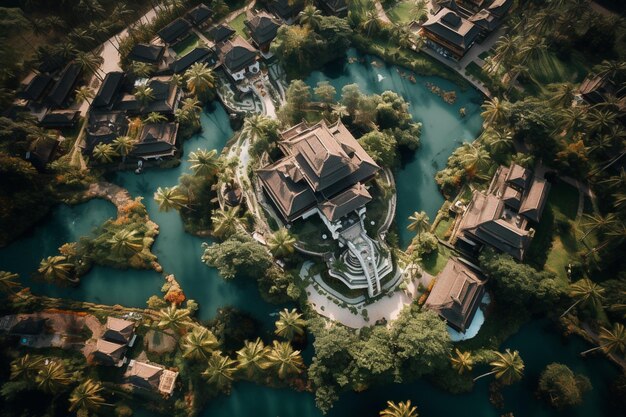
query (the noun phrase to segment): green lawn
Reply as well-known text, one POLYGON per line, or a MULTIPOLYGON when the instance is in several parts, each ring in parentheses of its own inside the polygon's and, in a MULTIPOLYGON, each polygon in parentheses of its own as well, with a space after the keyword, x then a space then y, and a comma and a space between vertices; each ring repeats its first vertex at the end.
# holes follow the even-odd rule
POLYGON ((430 254, 423 256, 422 261, 422 266, 424 271, 434 276, 438 274, 444 267, 448 260, 452 254, 450 250, 446 247, 440 244, 437 251, 433 252, 430 254))
POLYGON ((414 4, 410 1, 401 1, 396 4, 391 8, 385 11, 387 15, 391 21, 398 24, 411 22, 413 20, 410 12, 414 4))
POLYGON ((548 200, 548 205, 552 207, 557 212, 572 221, 576 219, 577 209, 578 211, 579 194, 578 189, 564 182, 560 182, 552 185, 548 200))
POLYGON ((199 42, 199 38, 195 34, 191 34, 173 47, 173 49, 179 58, 187 54, 197 47, 199 42))
POLYGON ((466 73, 487 85, 491 85, 491 81, 490 77, 485 74, 480 66, 474 62, 469 62, 471 63, 467 65, 465 69, 466 73))
POLYGON ((554 52, 548 50, 543 52, 537 59, 530 62, 528 66, 531 77, 537 82, 544 84, 563 82, 579 82, 584 78, 588 71, 588 69, 584 63, 584 58, 575 53, 571 56, 568 60, 564 61, 558 57, 554 52))
POLYGON ((248 36, 245 31, 245 26, 244 22, 246 19, 246 13, 244 12, 235 17, 233 20, 228 23, 237 33, 239 35, 245 38, 249 37, 248 36))
POLYGON ((438 237, 443 240, 446 240, 447 238, 445 235, 452 225, 455 219, 451 218, 442 218, 438 223, 434 231, 434 234, 438 237))

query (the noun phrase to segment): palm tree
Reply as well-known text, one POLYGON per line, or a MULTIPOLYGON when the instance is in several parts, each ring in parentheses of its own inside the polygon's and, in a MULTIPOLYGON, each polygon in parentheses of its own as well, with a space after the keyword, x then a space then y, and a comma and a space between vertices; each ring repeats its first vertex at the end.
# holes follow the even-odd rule
POLYGON ((517 350, 512 352, 508 349, 506 349, 505 353, 495 352, 497 359, 491 362, 492 370, 489 372, 474 378, 474 381, 486 376, 494 374, 496 379, 501 381, 505 385, 509 385, 518 380, 523 376, 524 367, 524 363, 517 350))
POLYGON ((80 66, 83 71, 94 74, 100 81, 103 81, 103 77, 99 73, 99 68, 102 64, 104 60, 102 57, 93 53, 81 52, 77 54, 75 59, 80 66))
POLYGON ((370 10, 365 13, 364 19, 362 23, 362 28, 367 31, 367 36, 371 36, 371 33, 377 31, 380 27, 381 23, 378 17, 378 12, 375 10, 370 10))
POLYGON ((626 328, 620 323, 615 323, 612 330, 602 327, 601 328, 599 336, 600 342, 599 346, 593 348, 580 353, 583 356, 593 351, 600 349, 605 353, 609 355, 618 350, 622 354, 624 354, 626 347, 626 328))
POLYGON ((144 119, 144 123, 159 123, 167 121, 167 119, 163 114, 156 112, 150 112, 144 119))
POLYGON ((407 230, 414 232, 419 236, 424 232, 429 230, 429 218, 427 214, 423 211, 417 212, 417 211, 407 218, 411 221, 407 227, 407 230))
POLYGON ((208 67, 206 63, 195 63, 185 71, 185 75, 188 90, 200 98, 205 98, 208 92, 215 87, 215 77, 213 71, 208 67))
POLYGON ((260 137, 265 132, 265 128, 269 119, 267 116, 259 114, 255 114, 246 118, 244 122, 242 133, 249 138, 251 143, 254 143, 258 137, 260 137))
POLYGON ((270 351, 267 356, 268 362, 272 368, 276 369, 279 378, 284 379, 288 376, 294 374, 299 374, 304 366, 300 351, 294 350, 289 342, 281 342, 274 340, 270 351))
POLYGON ((93 149, 92 154, 95 160, 101 163, 111 163, 118 154, 115 150, 112 144, 104 143, 98 143, 93 149))
POLYGON ((193 360, 202 361, 208 360, 219 344, 213 333, 206 329, 201 327, 197 327, 190 333, 188 333, 182 341, 183 357, 193 360))
POLYGON ((483 138, 488 147, 493 155, 502 155, 513 149, 513 133, 508 129, 503 129, 487 128, 483 134, 483 138))
POLYGON ((124 257, 130 257, 143 250, 143 238, 137 235, 137 230, 128 230, 122 229, 114 234, 107 242, 110 246, 112 252, 115 256, 124 257))
POLYGON ((70 376, 66 372, 61 362, 54 361, 50 361, 40 369, 35 379, 38 388, 47 393, 52 393, 52 394, 60 392, 63 388, 70 384, 71 380, 70 376))
POLYGON ((131 153, 135 146, 136 142, 129 136, 120 136, 114 139, 112 143, 113 147, 118 154, 122 156, 123 162, 127 156, 131 153))
POLYGON ((626 72, 626 62, 620 60, 616 60, 612 61, 604 60, 597 68, 597 72, 598 76, 603 77, 607 77, 611 79, 615 78, 617 76, 622 73, 626 72))
POLYGON ((227 356, 223 356, 218 353, 214 353, 209 360, 206 370, 201 374, 207 379, 209 383, 215 386, 216 388, 221 389, 228 387, 233 380, 233 377, 236 370, 236 362, 227 356))
POLYGON ((221 209, 216 210, 211 217, 213 228, 213 235, 220 237, 225 238, 234 234, 241 223, 238 213, 239 208, 237 206, 231 207, 225 210, 221 209))
POLYGON ((322 15, 320 11, 313 5, 309 4, 298 14, 300 25, 306 25, 314 31, 318 29, 321 21, 322 15))
POLYGON ((215 175, 219 168, 219 162, 217 156, 217 151, 213 149, 209 151, 198 149, 197 151, 191 152, 189 157, 190 167, 195 176, 209 177, 215 175))
POLYGON ((71 273, 74 267, 74 265, 68 262, 66 257, 58 255, 59 256, 49 256, 41 261, 38 270, 39 274, 48 282, 67 281, 75 283, 79 280, 71 277, 71 273))
POLYGON ((154 195, 154 200, 158 203, 159 207, 159 211, 169 212, 172 209, 178 210, 182 207, 187 207, 188 198, 181 192, 178 186, 173 187, 158 187, 158 188, 154 195))
POLYGON ((15 290, 21 287, 20 283, 18 282, 19 276, 18 274, 6 271, 0 271, 0 292, 8 294, 9 293, 15 293, 15 290))
POLYGON ((409 401, 396 403, 392 401, 387 401, 387 408, 383 410, 379 413, 381 417, 418 417, 417 407, 411 405, 411 401, 407 400, 409 401))
POLYGON ((268 246, 273 255, 277 257, 282 257, 287 256, 293 253, 295 249, 296 240, 289 232, 286 228, 281 228, 271 235, 268 240, 268 246))
POLYGON ((340 104, 335 104, 337 105, 332 106, 332 115, 333 115, 338 118, 336 119, 341 119, 344 117, 348 116, 349 114, 348 108, 344 105, 340 104))
POLYGON ((237 351, 238 360, 239 362, 238 369, 244 371, 249 379, 260 374, 268 368, 267 355, 269 350, 260 338, 257 338, 254 342, 246 341, 244 347, 237 351))
POLYGON ((481 114, 485 122, 483 123, 487 126, 491 126, 495 124, 499 124, 503 122, 506 118, 508 114, 509 110, 509 103, 505 101, 501 101, 497 96, 492 99, 487 101, 481 106, 483 110, 481 114))
POLYGON ((39 371, 42 359, 37 357, 33 358, 28 354, 25 355, 14 360, 11 363, 10 380, 20 380, 24 381, 29 382, 33 381, 39 371))
POLYGON ((75 91, 75 97, 76 101, 80 103, 80 102, 87 101, 88 104, 91 105, 91 101, 90 101, 95 95, 94 90, 86 86, 83 86, 76 90, 75 91))
POLYGON ((410 15, 414 21, 421 21, 425 18, 427 18, 429 9, 428 6, 428 2, 425 0, 417 0, 413 5, 410 10, 410 15))
POLYGON ((587 120, 587 126, 591 131, 596 133, 604 131, 610 128, 615 122, 617 114, 611 111, 607 110, 601 110, 595 109, 589 113, 589 117, 587 120))
POLYGON ((474 363, 471 352, 467 351, 468 352, 462 352, 457 348, 455 348, 454 355, 450 357, 452 368, 456 370, 460 375, 466 372, 470 372, 473 368, 474 363))
POLYGON ((563 317, 568 313, 577 305, 581 303, 590 305, 596 308, 600 307, 603 299, 605 290, 600 286, 586 278, 584 278, 570 285, 569 296, 577 300, 559 317, 563 317))
POLYGON ((275 330, 275 334, 288 340, 292 340, 296 335, 301 336, 305 334, 304 328, 306 325, 306 321, 302 318, 302 314, 298 313, 296 309, 288 310, 286 308, 279 313, 279 319, 275 323, 276 328, 275 330))
POLYGON ((155 99, 154 92, 152 88, 147 85, 140 85, 135 88, 134 94, 135 98, 140 102, 143 107, 155 99))
POLYGON ((468 175, 475 175, 475 173, 479 172, 488 167, 491 162, 491 158, 487 151, 481 146, 474 142, 463 144, 459 149, 459 157, 465 168, 468 175))
POLYGON ((573 84, 568 82, 563 82, 565 83, 551 84, 547 88, 550 92, 549 96, 549 100, 551 104, 562 107, 570 107, 575 97, 576 92, 576 88, 573 84))
POLYGON ((88 379, 76 387, 72 392, 69 399, 70 405, 69 410, 72 412, 79 410, 96 411, 103 405, 105 405, 105 401, 102 395, 103 388, 100 383, 96 382, 91 379, 88 379))
POLYGON ((596 214, 590 215, 584 214, 584 219, 581 223, 587 230, 583 236, 578 241, 583 241, 589 234, 596 230, 603 232, 614 230, 619 224, 619 220, 615 213, 608 213, 605 217, 600 214, 596 214))
POLYGON ((490 60, 490 64, 488 67, 489 72, 496 74, 501 65, 507 65, 514 60, 517 54, 520 40, 518 36, 504 35, 495 43, 495 52, 493 56, 490 60))
POLYGON ((183 100, 182 105, 177 111, 178 112, 177 117, 180 117, 180 114, 185 121, 191 121, 194 126, 200 126, 200 115, 202 111, 201 103, 196 99, 192 97, 189 97, 183 100))
POLYGON ((131 71, 136 77, 141 78, 148 78, 152 73, 154 69, 152 65, 144 62, 132 62, 131 67, 131 71))
POLYGON ((183 327, 189 315, 189 310, 185 309, 178 309, 175 305, 171 305, 167 308, 159 310, 159 314, 160 320, 157 325, 161 329, 172 329, 177 331, 183 327))

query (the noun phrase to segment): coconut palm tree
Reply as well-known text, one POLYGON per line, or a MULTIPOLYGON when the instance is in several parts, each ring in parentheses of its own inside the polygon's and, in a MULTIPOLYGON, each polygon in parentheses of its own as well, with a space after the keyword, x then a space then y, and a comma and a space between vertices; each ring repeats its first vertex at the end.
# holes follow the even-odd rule
POLYGON ((603 77, 607 77, 614 80, 618 75, 626 73, 626 62, 619 60, 612 60, 614 61, 604 60, 597 68, 597 72, 598 76, 603 77))
POLYGON ((242 133, 249 138, 251 143, 254 143, 260 136, 264 134, 268 121, 270 120, 267 116, 259 114, 255 114, 246 118, 243 126, 242 133))
POLYGON ((218 353, 214 353, 209 360, 206 369, 202 374, 208 381, 212 385, 219 389, 227 388, 233 380, 234 374, 236 370, 236 362, 227 356, 223 356, 218 353))
POLYGON ((299 21, 301 25, 306 25, 314 31, 318 29, 322 18, 321 13, 314 5, 310 4, 305 6, 303 10, 298 14, 299 21))
POLYGON ((142 106, 144 106, 155 99, 154 90, 147 85, 140 85, 135 88, 134 94, 135 98, 139 101, 142 106))
POLYGON ((192 97, 189 97, 183 100, 182 105, 177 111, 176 117, 184 120, 185 121, 191 121, 194 126, 200 126, 200 115, 202 111, 201 103, 196 99, 192 97))
POLYGON ((294 252, 295 248, 296 239, 292 236, 286 228, 281 228, 271 235, 268 240, 268 247, 274 256, 279 257, 284 257, 290 255, 294 252))
POLYGON ((600 342, 599 346, 593 348, 580 353, 583 356, 593 351, 600 349, 605 353, 609 355, 617 351, 621 354, 624 354, 626 347, 626 328, 620 323, 615 323, 612 329, 608 329, 602 326, 599 335, 600 342))
POLYGON ((113 162, 113 159, 119 154, 115 150, 112 144, 104 143, 99 143, 93 148, 92 155, 95 160, 101 163, 109 163, 113 162))
POLYGON ((363 29, 367 32, 367 36, 371 36, 372 32, 376 31, 381 27, 381 23, 378 17, 378 12, 375 10, 368 10, 365 14, 363 22, 361 24, 363 29))
POLYGON ((91 101, 94 97, 95 95, 94 90, 86 86, 83 86, 78 89, 75 90, 75 97, 76 101, 80 103, 80 102, 87 101, 88 104, 91 105, 91 101))
POLYGON ((238 363, 238 369, 244 372, 249 379, 259 375, 268 368, 267 355, 270 349, 264 345, 263 341, 258 337, 254 342, 247 341, 244 343, 244 347, 237 351, 238 363))
POLYGON ((341 119, 349 115, 349 113, 348 109, 345 105, 339 104, 337 104, 332 106, 332 110, 331 114, 337 118, 337 119, 341 119))
POLYGON ((59 256, 49 256, 41 260, 38 270, 39 274, 48 282, 68 281, 73 283, 78 282, 78 279, 70 277, 74 266, 74 265, 68 262, 66 257, 58 255, 59 256))
POLYGON ((418 22, 424 20, 428 15, 429 9, 427 0, 417 0, 412 6, 409 13, 412 19, 418 22))
POLYGON ((210 177, 216 174, 219 168, 219 162, 217 156, 217 151, 213 149, 209 151, 198 149, 197 151, 191 152, 189 157, 190 167, 196 177, 197 176, 210 177))
POLYGON ((486 376, 494 374, 496 379, 500 381, 505 385, 509 385, 518 380, 523 376, 524 367, 524 363, 517 350, 512 352, 508 349, 506 349, 505 353, 493 352, 497 355, 497 359, 491 362, 492 370, 489 372, 474 378, 474 381, 486 376))
POLYGON ((51 361, 41 367, 35 378, 35 382, 38 388, 47 393, 55 394, 61 391, 70 384, 71 380, 70 375, 65 370, 62 362, 55 361, 51 361))
POLYGON ((274 333, 279 336, 291 341, 296 336, 302 336, 305 332, 306 321, 302 318, 302 314, 298 313, 296 309, 288 310, 286 308, 279 313, 279 318, 275 323, 276 328, 274 333))
POLYGON ((211 218, 213 229, 213 234, 219 237, 226 238, 235 233, 237 229, 241 224, 238 212, 239 208, 237 206, 226 209, 227 210, 221 209, 215 210, 211 218))
POLYGON ((617 117, 617 114, 609 110, 604 110, 594 109, 589 112, 589 116, 586 121, 587 122, 587 126, 591 132, 597 133, 605 131, 609 129, 614 124, 617 117))
POLYGON ((158 188, 154 195, 154 200, 158 203, 159 207, 159 211, 169 212, 172 209, 178 210, 182 207, 187 207, 188 199, 180 190, 177 185, 174 187, 158 187, 158 188))
POLYGON ((174 305, 170 305, 169 307, 160 310, 159 313, 160 320, 157 325, 161 329, 171 329, 177 331, 183 327, 188 318, 189 314, 189 310, 185 309, 179 309, 174 305))
POLYGON ((549 102, 554 105, 561 107, 570 107, 575 97, 576 93, 576 88, 573 84, 568 82, 553 84, 547 86, 547 90, 551 93, 548 96, 549 102))
POLYGON ((21 287, 20 283, 18 282, 19 276, 18 274, 6 271, 0 271, 0 292, 8 294, 9 293, 15 293, 17 289, 21 287))
POLYGON ((77 51, 76 47, 74 43, 70 41, 66 41, 58 44, 53 49, 55 53, 59 55, 64 59, 69 60, 75 57, 77 51))
POLYGON ((93 53, 81 52, 76 55, 75 61, 80 65, 82 70, 86 72, 94 75, 101 81, 103 81, 103 77, 99 73, 99 69, 104 61, 102 57, 93 53))
POLYGON ((76 387, 72 392, 69 398, 70 405, 69 410, 72 412, 79 410, 92 411, 98 411, 102 405, 106 405, 105 401, 102 395, 103 388, 100 384, 91 379, 88 379, 76 387))
POLYGON ((468 174, 472 175, 485 169, 491 164, 491 158, 487 151, 481 146, 474 142, 463 144, 459 149, 459 157, 465 168, 468 174))
POLYGON ((502 65, 507 65, 514 60, 518 52, 518 46, 520 41, 518 36, 508 35, 504 35, 496 42, 494 55, 491 58, 487 68, 489 72, 496 74, 502 65))
POLYGON ((601 232, 607 232, 616 228, 619 224, 619 220, 615 213, 609 213, 605 216, 599 213, 590 215, 587 214, 583 215, 583 220, 581 223, 582 226, 586 228, 586 232, 578 241, 583 241, 589 234, 597 230, 601 232))
POLYGON ((487 128, 483 134, 483 139, 493 155, 502 155, 507 153, 513 149, 513 134, 511 130, 507 129, 503 129, 487 128))
POLYGON ((187 334, 181 342, 181 346, 183 350, 183 357, 193 360, 200 361, 205 361, 209 359, 214 351, 218 348, 219 344, 213 333, 206 329, 201 327, 195 327, 193 331, 187 334))
POLYGON ((485 122, 483 123, 487 126, 492 126, 495 124, 499 124, 504 122, 508 116, 509 110, 509 103, 505 101, 501 101, 497 96, 492 99, 487 101, 481 106, 483 110, 481 114, 485 122))
POLYGON ((456 370, 460 375, 466 372, 470 372, 473 368, 474 363, 471 352, 462 352, 456 347, 454 353, 450 358, 452 368, 456 370))
POLYGON ((144 119, 144 123, 159 123, 167 121, 167 119, 163 114, 156 112, 150 112, 144 119))
POLYGON ((150 64, 142 62, 133 61, 130 68, 132 74, 139 78, 148 78, 154 72, 154 67, 150 64))
POLYGON ((387 408, 379 412, 380 417, 418 417, 417 407, 411 405, 411 401, 407 400, 409 401, 396 403, 392 401, 387 401, 387 408))
POLYGON ((569 295, 576 300, 560 317, 564 316, 572 310, 577 304, 586 304, 596 308, 600 307, 603 299, 605 290, 600 286, 586 278, 584 278, 570 285, 569 295))
POLYGON ((419 236, 424 232, 428 231, 430 227, 429 222, 429 218, 427 214, 423 211, 418 212, 416 211, 408 218, 410 222, 408 226, 407 225, 407 230, 414 232, 419 236))
POLYGON ((120 136, 114 139, 112 143, 113 147, 118 154, 122 156, 122 160, 124 161, 128 155, 132 152, 137 142, 129 136, 120 136))
POLYGON ((208 67, 206 63, 194 63, 185 71, 185 78, 187 81, 187 89, 201 99, 206 99, 207 95, 215 86, 215 76, 212 70, 208 67))
POLYGON ((278 377, 283 380, 290 375, 295 374, 299 374, 302 370, 304 366, 300 351, 294 350, 289 342, 281 342, 274 340, 270 351, 267 356, 268 362, 273 369, 276 369, 278 377))
POLYGON ((23 356, 16 359, 11 362, 10 371, 10 380, 20 380, 28 382, 32 382, 41 368, 42 359, 38 357, 33 358, 28 354, 23 356))
POLYGON ((128 230, 122 229, 114 234, 107 242, 110 246, 112 252, 115 256, 124 257, 129 257, 134 255, 143 250, 143 239, 141 236, 137 236, 137 230, 128 230))
POLYGON ((561 122, 560 127, 566 131, 566 132, 579 131, 582 126, 586 125, 587 115, 588 115, 587 110, 580 106, 576 106, 574 107, 570 107, 563 110, 558 113, 560 117, 561 122))

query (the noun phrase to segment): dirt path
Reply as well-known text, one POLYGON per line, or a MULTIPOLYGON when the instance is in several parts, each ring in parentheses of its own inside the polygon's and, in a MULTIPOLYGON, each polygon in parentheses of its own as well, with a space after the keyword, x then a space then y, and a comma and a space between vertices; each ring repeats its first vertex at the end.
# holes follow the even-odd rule
POLYGON ((100 198, 108 200, 116 206, 119 212, 122 206, 126 205, 132 198, 130 194, 126 189, 112 183, 104 182, 91 183, 85 194, 87 198, 100 198))

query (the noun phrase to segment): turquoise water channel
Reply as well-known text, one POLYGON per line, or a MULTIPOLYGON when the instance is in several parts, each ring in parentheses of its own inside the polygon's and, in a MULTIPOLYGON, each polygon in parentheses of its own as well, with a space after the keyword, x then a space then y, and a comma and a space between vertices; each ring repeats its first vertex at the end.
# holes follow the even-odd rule
MULTIPOLYGON (((593 357, 583 360, 577 354, 587 346, 581 340, 573 338, 563 339, 544 321, 533 321, 505 343, 505 347, 519 350, 526 363, 526 379, 504 390, 506 405, 505 410, 496 410, 488 401, 489 378, 482 379, 471 393, 453 396, 424 381, 370 388, 367 392, 344 394, 330 413, 330 417, 377 416, 387 400, 410 400, 419 407, 421 417, 471 416, 492 417, 511 411, 517 416, 572 416, 577 417, 618 416, 619 410, 610 410, 608 384, 618 371, 603 358, 593 357), (588 376, 594 387, 580 407, 561 413, 548 409, 534 399, 537 377, 546 364, 559 361, 588 376)), ((349 57, 362 58, 363 62, 340 61, 328 66, 325 71, 313 73, 306 81, 311 85, 326 79, 339 90, 344 85, 356 82, 365 93, 380 93, 389 89, 405 97, 416 120, 423 123, 422 147, 397 174, 398 201, 397 218, 403 244, 411 237, 404 232, 408 216, 415 210, 425 210, 432 219, 443 200, 433 179, 434 173, 443 167, 447 158, 460 143, 474 139, 480 131, 480 95, 473 90, 461 91, 451 83, 435 77, 418 77, 415 84, 401 76, 399 67, 387 65, 372 65, 373 58, 350 51, 349 57), (444 90, 457 90, 457 102, 451 106, 426 89, 425 82, 432 82, 444 90), (460 107, 465 107, 467 114, 464 119, 459 116, 460 107)), ((78 239, 108 218, 115 217, 115 209, 109 202, 94 200, 74 207, 61 206, 54 210, 49 220, 35 228, 30 234, 0 251, 0 269, 18 272, 35 293, 103 303, 143 307, 148 296, 159 293, 164 278, 153 271, 120 270, 96 268, 83 278, 79 288, 62 288, 34 282, 29 278, 42 257, 53 255, 62 243, 78 239)), ((175 185, 179 175, 189 169, 186 160, 178 167, 165 170, 148 170, 138 176, 131 172, 117 174, 110 180, 128 189, 131 195, 143 197, 150 216, 161 228, 153 249, 166 273, 174 273, 187 295, 200 303, 200 319, 212 318, 220 307, 233 306, 252 314, 269 328, 275 319, 270 315, 280 308, 267 304, 260 298, 254 282, 243 280, 228 283, 222 280, 214 269, 207 267, 200 262, 202 239, 184 233, 181 220, 176 212, 160 213, 152 197, 157 187, 175 185)), ((230 396, 223 396, 211 402, 202 417, 250 416, 263 417, 321 417, 311 394, 268 388, 247 383, 237 383, 230 396)), ((228 116, 220 104, 207 109, 202 118, 203 132, 185 143, 185 157, 196 148, 221 149, 233 133, 229 125, 228 116)), ((146 417, 152 413, 140 411, 136 415, 146 417)))

